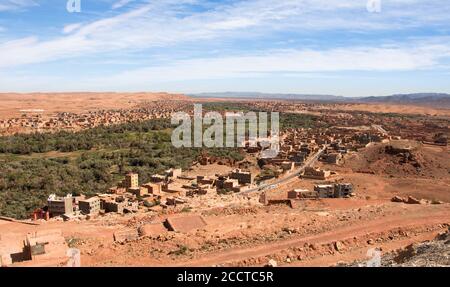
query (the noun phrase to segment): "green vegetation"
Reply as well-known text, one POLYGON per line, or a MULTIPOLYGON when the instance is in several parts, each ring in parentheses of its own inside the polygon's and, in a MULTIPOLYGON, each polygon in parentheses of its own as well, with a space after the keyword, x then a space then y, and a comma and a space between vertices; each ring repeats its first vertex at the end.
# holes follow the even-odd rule
POLYGON ((186 213, 191 212, 192 211, 192 207, 186 206, 187 207, 183 207, 183 210, 182 208, 181 212, 186 213))
MULTIPOLYGON (((280 129, 295 128, 310 128, 318 126, 318 117, 314 115, 309 114, 291 113, 280 113, 280 129)), ((213 102, 211 103, 203 103, 203 109, 210 111, 221 111, 240 112, 244 112, 244 113, 252 111, 255 112, 259 112, 259 110, 252 109, 250 104, 239 102, 213 102)), ((270 126, 270 116, 269 118, 269 128, 270 126)), ((246 126, 248 127, 248 123, 246 126)))
POLYGON ((178 249, 171 251, 167 254, 172 255, 177 255, 175 256, 185 255, 190 251, 189 248, 185 245, 180 245, 178 249))
POLYGON ((144 200, 143 202, 144 206, 149 208, 152 207, 159 205, 160 205, 160 201, 159 200, 149 201, 148 200, 144 200))
POLYGON ((239 102, 205 102, 207 103, 202 103, 202 108, 207 111, 217 111, 242 112, 247 112, 252 110, 249 106, 248 104, 239 102))
POLYGON ((262 182, 262 181, 274 178, 278 178, 280 174, 278 171, 272 168, 267 167, 263 167, 265 168, 261 171, 261 173, 256 176, 255 181, 258 183, 262 182))
POLYGON ((68 152, 106 148, 121 148, 138 147, 142 144, 146 144, 148 140, 158 142, 159 137, 170 137, 170 133, 151 133, 154 131, 166 131, 171 128, 169 120, 152 120, 150 121, 130 123, 106 127, 103 126, 77 132, 69 132, 63 131, 55 134, 47 133, 23 134, 0 138, 0 153, 7 153, 24 155, 28 155, 32 153, 43 153, 53 151, 68 152))
MULTIPOLYGON (((103 126, 78 132, 68 132, 64 131, 51 134, 22 134, 0 138, 0 215, 18 218, 28 218, 33 210, 44 205, 49 194, 65 195, 69 193, 76 195, 81 194, 91 195, 105 191, 119 182, 128 171, 138 172, 141 183, 148 182, 151 175, 172 168, 188 168, 205 150, 201 148, 174 148, 171 143, 171 132, 173 128, 168 119, 129 123, 107 127, 103 126)), ((311 127, 315 124, 313 116, 301 114, 281 114, 281 128, 296 127, 311 127)), ((231 158, 240 162, 244 157, 238 149, 222 148, 207 149, 208 155, 224 158, 231 158)), ((271 171, 263 171, 259 178, 263 179, 278 176, 271 171)), ((231 108, 230 104, 215 104, 211 107, 231 108)), ((246 108, 238 104, 234 108, 246 108)))
MULTIPOLYGON (((152 120, 107 127, 100 127, 75 133, 65 132, 46 134, 18 135, 0 138, 0 215, 18 218, 28 218, 33 210, 44 205, 49 194, 53 193, 63 195, 70 193, 91 195, 105 191, 119 182, 128 171, 138 172, 141 183, 148 182, 151 175, 172 168, 180 167, 186 169, 204 151, 200 148, 174 148, 171 143, 171 127, 169 121, 161 120, 152 120)), ((208 149, 208 154, 219 157, 228 157, 240 160, 244 158, 237 149, 208 149)))
POLYGON ((281 113, 280 116, 280 129, 297 128, 309 128, 318 127, 319 125, 317 121, 318 117, 313 115, 307 114, 285 113, 281 113))
POLYGON ((73 248, 77 247, 80 243, 82 243, 83 240, 79 238, 75 237, 69 237, 71 238, 66 238, 66 240, 65 240, 69 248, 73 248))
POLYGON ((223 188, 219 190, 216 192, 220 195, 227 195, 232 193, 234 192, 230 189, 223 188))

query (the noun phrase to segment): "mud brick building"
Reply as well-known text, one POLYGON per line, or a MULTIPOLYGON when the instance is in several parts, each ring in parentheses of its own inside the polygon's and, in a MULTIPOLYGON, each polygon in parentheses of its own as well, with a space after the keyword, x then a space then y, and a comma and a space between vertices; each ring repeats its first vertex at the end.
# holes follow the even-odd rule
POLYGON ((312 168, 314 167, 306 167, 304 172, 302 176, 302 178, 307 178, 312 179, 323 180, 327 179, 330 175, 331 174, 330 171, 328 171, 312 168))
POLYGON ((156 195, 160 195, 162 190, 162 186, 161 184, 153 183, 150 182, 143 185, 142 186, 142 187, 147 189, 147 193, 149 194, 156 195))
POLYGON ((314 189, 318 194, 320 198, 329 198, 334 197, 334 186, 330 184, 325 184, 321 185, 316 185, 315 184, 314 189))
POLYGON ((241 169, 236 169, 230 173, 230 178, 233 179, 237 179, 239 184, 252 184, 254 179, 254 176, 250 173, 252 172, 245 171, 239 170, 241 169))
POLYGON ((79 206, 80 211, 84 214, 96 214, 100 212, 101 206, 101 202, 99 197, 94 197, 84 200, 80 200, 78 204, 79 206))
POLYGON ((318 198, 318 193, 315 191, 311 191, 304 189, 295 189, 291 191, 289 191, 287 195, 288 199, 301 199, 314 198, 318 198))
POLYGON ((329 153, 327 154, 323 154, 320 158, 319 160, 323 162, 325 162, 329 164, 339 164, 342 159, 342 154, 338 153, 329 153))
POLYGON ((348 197, 353 195, 353 185, 350 183, 342 183, 338 184, 335 184, 334 187, 334 197, 339 198, 344 197, 348 197))
POLYGON ((125 177, 125 178, 122 182, 121 187, 128 188, 126 189, 133 188, 138 188, 139 186, 139 179, 138 174, 134 173, 128 173, 125 177))
POLYGON ((67 195, 66 197, 58 197, 54 194, 53 194, 48 197, 47 203, 49 212, 51 217, 59 216, 65 214, 71 214, 74 212, 73 207, 73 199, 71 195, 67 195))

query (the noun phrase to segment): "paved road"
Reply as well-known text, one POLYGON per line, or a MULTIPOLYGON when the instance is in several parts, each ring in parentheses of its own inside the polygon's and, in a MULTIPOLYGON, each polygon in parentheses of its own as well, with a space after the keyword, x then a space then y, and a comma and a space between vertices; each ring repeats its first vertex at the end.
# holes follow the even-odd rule
POLYGON ((328 146, 329 145, 325 145, 324 147, 317 152, 312 156, 309 157, 303 164, 303 165, 294 172, 289 174, 286 176, 274 182, 263 184, 258 186, 258 187, 247 190, 239 193, 240 194, 244 194, 257 191, 261 191, 270 190, 274 188, 281 184, 286 182, 293 178, 298 176, 303 172, 305 168, 310 166, 314 164, 325 150, 328 146), (274 186, 276 186, 272 188, 269 187, 274 186))

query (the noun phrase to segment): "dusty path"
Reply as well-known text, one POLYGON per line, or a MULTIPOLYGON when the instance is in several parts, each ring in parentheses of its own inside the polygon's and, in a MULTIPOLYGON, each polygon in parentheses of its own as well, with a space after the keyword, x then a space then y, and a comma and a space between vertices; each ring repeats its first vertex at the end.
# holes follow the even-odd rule
POLYGON ((427 225, 450 223, 450 211, 447 207, 446 211, 440 210, 427 210, 418 212, 411 214, 399 215, 389 218, 384 218, 375 220, 368 222, 359 223, 332 231, 310 236, 290 239, 253 247, 249 248, 242 248, 229 250, 206 255, 204 257, 178 263, 176 266, 208 266, 222 264, 244 260, 250 258, 265 256, 287 249, 291 247, 300 246, 306 243, 312 243, 321 244, 339 240, 344 240, 373 233, 383 232, 398 228, 404 228, 427 225))
MULTIPOLYGON (((282 264, 281 266, 295 267, 310 267, 333 266, 340 262, 353 262, 359 260, 366 259, 370 259, 367 255, 368 250, 367 245, 363 247, 359 247, 343 253, 339 253, 331 255, 326 256, 322 256, 308 260, 304 260, 285 265, 282 264)), ((405 239, 389 242, 383 243, 382 250, 382 254, 402 248, 410 244, 421 242, 434 239, 438 235, 439 231, 421 234, 414 236, 410 236, 405 239)))

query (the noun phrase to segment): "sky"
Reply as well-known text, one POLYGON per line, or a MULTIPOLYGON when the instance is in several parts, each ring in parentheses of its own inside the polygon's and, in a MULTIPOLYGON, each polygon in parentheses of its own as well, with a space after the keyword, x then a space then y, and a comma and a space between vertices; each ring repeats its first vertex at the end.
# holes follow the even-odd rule
POLYGON ((115 91, 119 92, 160 91, 187 93, 238 91, 280 93, 327 94, 346 96, 380 96, 401 93, 432 92, 450 92, 450 1, 445 0, 23 0, 0 0, 0 92, 115 91), (67 8, 67 2, 79 1, 81 11, 74 11, 67 8))

